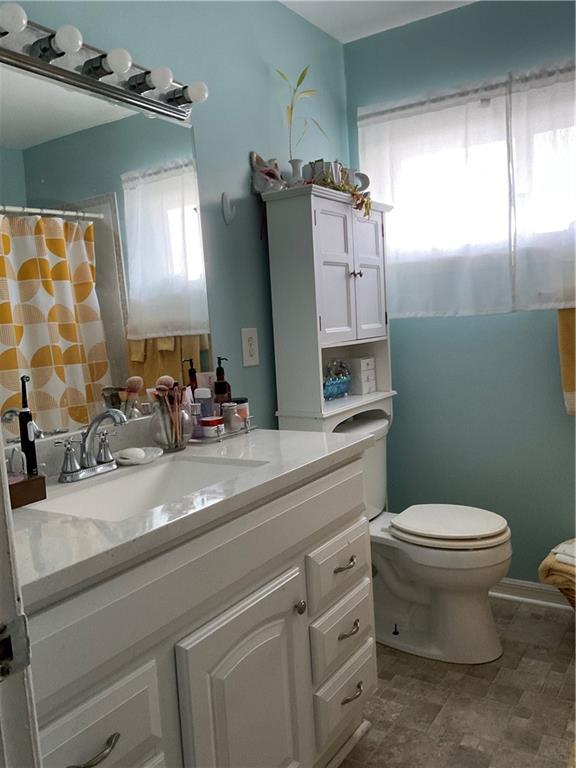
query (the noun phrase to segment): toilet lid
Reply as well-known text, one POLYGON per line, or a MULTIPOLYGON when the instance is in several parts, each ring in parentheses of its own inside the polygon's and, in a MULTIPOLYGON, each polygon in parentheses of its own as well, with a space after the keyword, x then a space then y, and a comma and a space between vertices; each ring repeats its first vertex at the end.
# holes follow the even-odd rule
POLYGON ((444 539, 412 535, 389 527, 389 532, 393 538, 420 547, 426 547, 434 549, 447 550, 475 550, 492 548, 505 543, 509 541, 511 537, 510 529, 507 527, 503 532, 492 537, 472 539, 444 539))
POLYGON ((411 540, 418 537, 448 541, 463 541, 486 539, 496 537, 506 532, 507 528, 507 521, 501 516, 483 509, 465 506, 442 504, 429 504, 427 505, 414 505, 394 517, 390 524, 392 533, 408 534, 411 540))

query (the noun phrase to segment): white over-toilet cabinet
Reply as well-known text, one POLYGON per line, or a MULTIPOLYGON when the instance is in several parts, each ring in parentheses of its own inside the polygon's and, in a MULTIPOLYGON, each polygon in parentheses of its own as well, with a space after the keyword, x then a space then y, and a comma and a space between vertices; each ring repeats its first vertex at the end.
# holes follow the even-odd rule
POLYGON ((314 185, 306 185, 275 193, 266 194, 275 348, 278 406, 278 414, 281 428, 332 432, 344 419, 372 410, 391 412, 393 392, 391 388, 385 282, 385 214, 392 207, 374 202, 369 217, 352 207, 350 195, 314 185), (376 364, 377 391, 366 396, 352 396, 328 402, 324 401, 322 387, 324 367, 329 360, 363 356, 374 357, 376 364))

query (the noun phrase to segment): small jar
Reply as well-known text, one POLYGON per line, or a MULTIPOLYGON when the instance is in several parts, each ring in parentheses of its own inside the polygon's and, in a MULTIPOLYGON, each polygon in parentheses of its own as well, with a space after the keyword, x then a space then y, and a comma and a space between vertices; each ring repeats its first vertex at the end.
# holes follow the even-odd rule
POLYGON ((204 438, 219 438, 224 432, 224 419, 220 416, 203 417, 200 422, 202 427, 204 438))
POLYGON ((233 402, 235 402, 237 406, 237 412, 244 423, 250 416, 249 402, 248 398, 244 397, 235 397, 233 402))
POLYGON ((213 415, 213 404, 212 393, 209 388, 197 388, 194 393, 195 402, 200 403, 202 415, 204 417, 209 417, 213 415))
POLYGON ((192 438, 197 439, 201 439, 203 436, 203 428, 201 424, 201 404, 193 402, 189 405, 192 422, 192 438))
POLYGON ((221 404, 223 419, 224 417, 224 424, 227 431, 232 432, 236 432, 242 429, 243 424, 243 420, 238 413, 238 405, 233 401, 232 403, 223 403, 221 404))

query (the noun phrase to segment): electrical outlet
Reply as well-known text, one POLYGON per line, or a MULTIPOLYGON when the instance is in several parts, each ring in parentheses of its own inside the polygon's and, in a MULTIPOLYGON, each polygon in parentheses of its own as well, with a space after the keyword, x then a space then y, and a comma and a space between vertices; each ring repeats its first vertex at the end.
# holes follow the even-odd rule
POLYGON ((242 342, 243 363, 244 367, 257 366, 259 365, 259 359, 258 336, 257 328, 241 328, 242 342))

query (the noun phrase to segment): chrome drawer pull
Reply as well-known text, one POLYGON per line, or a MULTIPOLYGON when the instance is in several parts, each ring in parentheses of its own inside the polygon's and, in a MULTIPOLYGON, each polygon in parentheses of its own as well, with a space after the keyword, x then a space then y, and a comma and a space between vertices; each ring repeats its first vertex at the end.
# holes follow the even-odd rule
POLYGON ((69 766, 66 768, 93 768, 103 762, 111 753, 117 744, 120 738, 120 732, 116 732, 107 738, 104 749, 88 761, 79 765, 69 766))
POLYGON ((360 630, 360 619, 355 619, 352 629, 350 631, 342 633, 338 635, 338 640, 341 641, 349 638, 357 634, 360 630))
POLYGON ((336 574, 352 569, 357 563, 357 555, 352 555, 347 565, 343 566, 339 566, 334 569, 333 573, 336 574))
POLYGON ((356 700, 362 695, 363 691, 363 681, 359 681, 356 687, 356 692, 350 696, 346 697, 341 701, 341 705, 346 705, 356 700))

